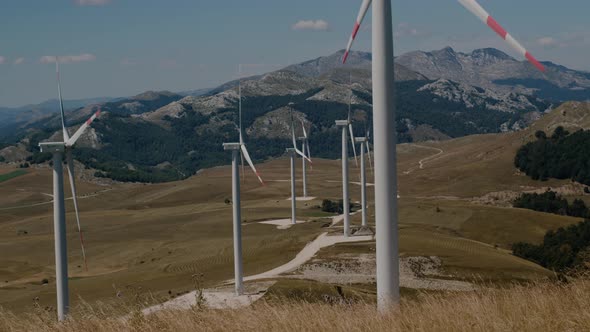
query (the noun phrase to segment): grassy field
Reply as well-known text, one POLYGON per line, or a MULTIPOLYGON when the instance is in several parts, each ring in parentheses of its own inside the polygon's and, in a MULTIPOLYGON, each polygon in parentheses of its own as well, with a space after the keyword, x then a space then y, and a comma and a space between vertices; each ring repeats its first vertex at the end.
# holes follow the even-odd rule
MULTIPOLYGON (((79 304, 81 298, 92 303, 117 301, 116 293, 130 298, 133 289, 160 297, 192 290, 192 274, 204 274, 205 286, 213 286, 233 276, 231 205, 224 204, 231 196, 230 167, 220 167, 204 171, 184 181, 160 184, 116 184, 105 186, 83 181, 78 182, 81 217, 87 248, 89 271, 84 271, 71 200, 66 200, 69 264, 73 305, 79 304)), ((497 191, 517 191, 564 185, 567 181, 536 182, 515 171, 512 162, 516 149, 533 134, 529 131, 507 134, 473 136, 439 143, 407 144, 399 145, 400 219, 400 254, 407 256, 415 255, 440 256, 445 270, 461 279, 479 277, 500 282, 545 278, 551 274, 540 267, 512 256, 507 249, 517 241, 540 242, 546 231, 577 222, 577 219, 524 210, 474 204, 472 199, 497 191)), ((28 173, 0 184, 0 306, 19 312, 31 309, 34 298, 38 297, 42 306, 54 306, 54 273, 51 172, 49 168, 30 168, 28 173)), ((284 230, 255 222, 272 219, 282 219, 290 216, 288 159, 283 158, 257 165, 268 186, 262 188, 249 172, 242 183, 242 202, 244 261, 245 275, 251 275, 269 270, 290 260, 310 241, 323 231, 330 215, 319 210, 322 198, 341 198, 339 161, 315 159, 313 171, 308 174, 309 193, 317 199, 298 203, 298 218, 314 221, 284 230)), ((350 190, 354 201, 360 199, 360 186, 351 183, 350 190)), ((358 170, 351 161, 351 181, 358 181, 358 170)), ((372 190, 369 190, 370 220, 374 218, 372 190)), ((360 225, 360 213, 352 218, 353 224, 360 225)), ((553 126, 556 120, 545 118, 547 127, 553 126)))
MULTIPOLYGON (((485 289, 464 293, 420 293, 404 297, 399 307, 379 313, 372 302, 353 301, 357 297, 351 296, 352 290, 345 290, 342 294, 320 285, 311 285, 304 283, 283 285, 304 292, 315 287, 314 293, 323 292, 343 301, 333 303, 286 300, 260 301, 253 306, 235 310, 209 310, 161 311, 146 317, 137 313, 136 307, 130 307, 124 310, 107 306, 80 306, 66 323, 56 323, 52 313, 41 310, 22 318, 0 310, 0 330, 13 331, 53 331, 57 332, 76 331, 221 331, 444 331, 586 331, 590 329, 590 314, 587 309, 590 305, 590 283, 586 281, 577 281, 569 284, 541 284, 511 287, 499 289, 485 289), (129 319, 120 319, 124 313, 129 319)), ((279 295, 283 286, 277 286, 275 295, 279 295)))
POLYGON ((8 173, 0 174, 0 183, 4 182, 9 180, 26 174, 27 172, 24 170, 16 170, 8 173))

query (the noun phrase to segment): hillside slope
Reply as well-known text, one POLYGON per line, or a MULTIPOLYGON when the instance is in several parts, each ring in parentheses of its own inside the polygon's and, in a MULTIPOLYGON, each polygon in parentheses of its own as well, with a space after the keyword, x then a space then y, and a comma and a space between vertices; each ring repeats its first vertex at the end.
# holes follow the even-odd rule
MULTIPOLYGON (((590 103, 568 102, 553 110, 524 130, 516 132, 497 134, 475 135, 439 142, 430 142, 418 144, 402 144, 398 150, 401 156, 409 156, 409 160, 402 157, 399 176, 402 189, 412 195, 434 195, 467 198, 478 197, 494 192, 531 190, 540 187, 558 187, 569 185, 570 181, 558 180, 541 181, 534 182, 514 168, 514 160, 517 150, 524 144, 535 139, 535 131, 540 130, 546 131, 549 136, 557 126, 562 126, 569 130, 590 129, 590 103)), ((583 188, 579 186, 571 189, 581 194, 583 188)))

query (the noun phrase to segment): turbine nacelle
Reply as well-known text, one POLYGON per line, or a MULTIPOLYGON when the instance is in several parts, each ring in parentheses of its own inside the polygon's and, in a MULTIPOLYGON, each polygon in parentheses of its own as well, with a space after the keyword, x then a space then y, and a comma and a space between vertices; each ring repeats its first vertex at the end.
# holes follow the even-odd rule
POLYGON ((66 149, 66 144, 63 142, 43 142, 38 144, 42 153, 53 153, 51 154, 60 153, 65 153, 66 149))
POLYGON ((241 148, 242 143, 223 143, 223 147, 225 151, 229 151, 238 150, 238 152, 241 148))

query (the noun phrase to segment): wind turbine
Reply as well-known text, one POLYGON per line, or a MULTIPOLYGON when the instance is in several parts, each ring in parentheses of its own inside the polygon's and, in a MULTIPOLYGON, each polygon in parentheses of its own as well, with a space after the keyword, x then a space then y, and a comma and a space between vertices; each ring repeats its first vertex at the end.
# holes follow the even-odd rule
POLYGON ((288 105, 290 110, 291 130, 291 134, 292 138, 293 148, 296 154, 300 155, 303 159, 307 160, 311 165, 313 163, 312 162, 310 158, 302 151, 298 149, 296 141, 295 128, 293 112, 294 107, 294 103, 289 103, 288 105))
MULTIPOLYGON (((306 161, 311 163, 311 159, 302 151, 297 148, 296 138, 295 133, 295 125, 293 113, 294 104, 289 102, 291 129, 291 133, 293 145, 293 148, 289 148, 286 150, 290 157, 290 164, 291 186, 291 201, 292 213, 291 217, 292 221, 292 224, 296 224, 296 198, 295 169, 295 160, 297 153, 303 158, 304 178, 303 182, 305 187, 305 169, 306 161)), ((303 122, 302 123, 304 133, 306 138, 305 130, 303 122)), ((305 152, 305 144, 303 148, 305 152)))
POLYGON ((352 144, 355 160, 358 164, 352 125, 351 116, 352 88, 349 101, 348 115, 347 120, 336 120, 335 122, 337 127, 341 127, 342 133, 342 186, 343 194, 344 236, 346 237, 350 236, 350 220, 349 191, 349 183, 348 179, 349 175, 348 158, 348 134, 350 131, 350 137, 352 144))
MULTIPOLYGON (((307 168, 306 170, 307 163, 307 159, 311 159, 311 157, 308 137, 303 120, 300 120, 303 132, 303 137, 298 138, 302 143, 302 153, 306 154, 307 158, 302 158, 302 176, 303 198, 307 198, 308 194, 307 193, 307 168)), ((309 166, 312 166, 311 162, 309 166)))
MULTIPOLYGON (((370 131, 367 130, 365 137, 356 137, 355 142, 360 144, 360 152, 361 168, 360 172, 361 182, 361 194, 362 216, 362 230, 368 230, 367 213, 367 186, 366 173, 365 150, 366 147, 367 154, 370 156, 370 146, 369 148, 370 131)), ((372 169, 372 163, 371 166, 372 169)))
POLYGON ((240 163, 239 159, 241 158, 246 160, 253 172, 263 186, 265 185, 260 175, 256 169, 250 157, 243 139, 242 132, 241 109, 241 85, 239 84, 239 135, 239 143, 223 143, 224 150, 232 151, 232 197, 233 219, 234 272, 235 276, 235 289, 236 295, 243 295, 243 275, 242 252, 241 221, 240 179, 239 165, 240 163))
POLYGON ((88 127, 100 114, 100 108, 70 137, 66 127, 65 115, 61 93, 61 88, 59 70, 59 60, 56 56, 56 69, 59 101, 60 105, 63 138, 63 142, 44 142, 39 144, 42 153, 52 153, 53 157, 53 164, 54 228, 56 271, 57 304, 58 320, 63 321, 67 316, 69 309, 67 246, 65 218, 65 211, 63 175, 63 156, 66 155, 67 165, 79 234, 85 266, 87 271, 86 259, 82 232, 80 224, 74 173, 74 166, 72 154, 72 150, 76 142, 88 127))
MULTIPOLYGON (((372 25, 372 73, 374 124, 375 196, 376 220, 377 289, 378 307, 380 311, 385 311, 393 305, 399 304, 399 283, 397 193, 397 183, 395 105, 393 97, 394 85, 394 61, 391 0, 375 0, 372 9, 373 20, 372 25)), ((474 0, 458 0, 461 4, 491 28, 513 48, 522 55, 540 71, 545 71, 544 67, 474 0)), ((343 57, 343 64, 347 59, 352 45, 370 5, 373 0, 364 0, 362 4, 343 57)))

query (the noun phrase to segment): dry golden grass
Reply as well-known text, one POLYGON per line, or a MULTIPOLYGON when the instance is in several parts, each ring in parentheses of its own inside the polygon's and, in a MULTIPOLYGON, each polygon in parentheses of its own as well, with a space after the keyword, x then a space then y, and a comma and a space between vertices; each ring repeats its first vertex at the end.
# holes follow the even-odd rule
POLYGON ((514 286, 503 289, 485 289, 474 292, 458 294, 421 294, 416 298, 403 300, 399 310, 393 310, 380 316, 373 304, 332 305, 319 303, 291 302, 261 302, 251 307, 234 310, 210 310, 164 311, 145 317, 137 311, 127 315, 128 319, 121 319, 121 313, 113 309, 84 306, 65 323, 56 323, 53 314, 40 312, 17 316, 5 311, 0 311, 0 330, 5 331, 197 331, 582 331, 590 329, 590 281, 576 281, 566 285, 544 284, 524 286, 514 286))

